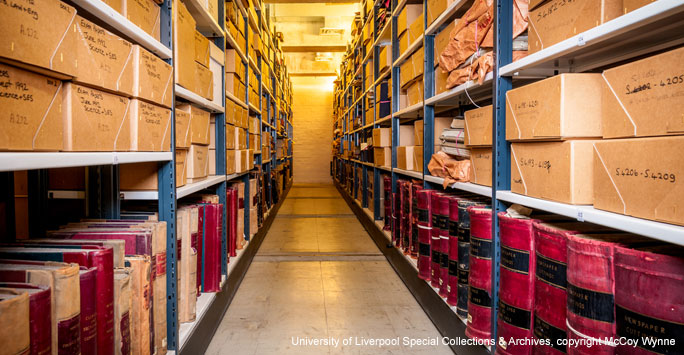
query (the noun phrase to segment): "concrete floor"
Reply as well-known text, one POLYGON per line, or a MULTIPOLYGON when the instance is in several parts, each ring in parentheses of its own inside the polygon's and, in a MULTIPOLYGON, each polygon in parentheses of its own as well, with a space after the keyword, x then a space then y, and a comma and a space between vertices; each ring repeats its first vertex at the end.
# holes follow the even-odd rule
POLYGON ((404 337, 421 340, 442 338, 437 330, 391 267, 337 191, 333 185, 294 185, 290 191, 235 296, 207 350, 207 354, 269 354, 273 353, 322 354, 397 354, 411 353, 452 354, 451 350, 443 345, 420 345, 412 347, 404 343, 404 337), (292 344, 298 338, 339 340, 339 344, 307 345, 292 344), (386 339, 399 343, 382 346, 354 345, 370 339, 386 339), (344 346, 342 340, 351 338, 351 344, 344 346))

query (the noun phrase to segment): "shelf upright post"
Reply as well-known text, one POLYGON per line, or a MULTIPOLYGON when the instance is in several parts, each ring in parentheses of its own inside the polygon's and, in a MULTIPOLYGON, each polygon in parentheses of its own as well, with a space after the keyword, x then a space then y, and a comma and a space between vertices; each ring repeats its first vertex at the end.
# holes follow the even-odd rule
MULTIPOLYGON (((28 194, 28 202, 29 226, 29 238, 43 238, 48 228, 46 224, 46 219, 48 208, 48 169, 40 169, 38 170, 27 170, 28 194)), ((95 196, 99 202, 99 188, 95 196)), ((14 196, 11 196, 12 200, 14 200, 14 196)))
MULTIPOLYGON (((374 123, 378 113, 379 97, 376 83, 379 76, 379 61, 380 46, 377 44, 373 46, 373 89, 374 95, 373 99, 374 103, 374 113, 372 119, 374 123)), ((384 193, 384 191, 380 189, 380 169, 373 167, 373 186, 374 190, 373 195, 373 207, 374 220, 381 220, 380 209, 381 208, 380 201, 380 194, 384 193)), ((380 30, 377 21, 378 15, 377 11, 380 4, 376 1, 373 7, 373 18, 374 34, 373 39, 375 44, 379 36, 378 30, 380 30)), ((373 128, 379 127, 379 125, 372 125, 373 128)), ((377 166, 377 161, 373 163, 377 166)))
MULTIPOLYGON (((434 80, 435 76, 434 61, 434 34, 427 35, 426 30, 428 24, 427 16, 423 16, 424 20, 423 36, 424 44, 424 93, 423 107, 424 111, 423 126, 423 165, 422 170, 424 176, 429 174, 428 166, 434 152, 434 144, 435 140, 434 133, 434 105, 425 105, 425 100, 434 96, 435 89, 434 80)), ((427 1, 424 4, 423 14, 428 14, 427 1)), ((424 188, 430 188, 430 183, 424 180, 423 185, 424 188)))
POLYGON ((498 212, 506 211, 506 205, 497 199, 497 190, 510 190, 510 144, 506 141, 505 132, 505 120, 506 92, 512 88, 512 79, 508 77, 502 77, 499 72, 501 67, 512 62, 513 22, 513 0, 497 0, 494 16, 494 55, 495 59, 493 93, 493 123, 492 127, 494 140, 493 149, 492 174, 493 178, 492 199, 492 259, 491 304, 492 308, 491 317, 491 333, 493 339, 497 339, 497 323, 499 298, 500 264, 501 257, 498 212))
MULTIPOLYGON (((394 66, 394 62, 399 58, 399 46, 397 28, 397 16, 391 16, 392 36, 392 71, 391 75, 392 85, 392 111, 391 115, 392 137, 391 157, 392 179, 392 193, 397 193, 397 173, 393 171, 397 166, 397 146, 400 144, 399 139, 399 118, 393 115, 400 109, 399 105, 400 89, 400 67, 394 66)), ((395 9, 397 8, 397 0, 392 0, 391 13, 393 14, 395 9)))
MULTIPOLYGON (((166 221, 167 231, 166 247, 167 313, 167 346, 169 350, 179 351, 179 323, 177 297, 178 292, 177 277, 177 263, 178 259, 176 237, 176 206, 177 202, 176 191, 175 162, 175 115, 172 111, 170 135, 172 157, 170 161, 160 163, 160 168, 158 172, 158 201, 159 221, 166 221)), ((165 0, 161 7, 161 42, 173 51, 173 39, 172 0, 165 0)), ((167 63, 173 66, 173 59, 168 59, 167 63)), ((172 105, 175 108, 175 88, 172 105)))
MULTIPOLYGON (((224 113, 215 115, 216 159, 216 175, 226 175, 227 168, 226 163, 226 116, 225 109, 226 105, 225 84, 225 75, 221 75, 222 81, 221 87, 222 97, 222 105, 224 109, 224 113)), ((222 250, 221 255, 221 271, 222 275, 227 275, 228 267, 228 239, 227 232, 228 228, 227 215, 227 183, 224 178, 223 181, 216 186, 216 193, 219 197, 219 201, 222 205, 222 226, 223 224, 221 239, 222 250)), ((213 39, 214 44, 218 46, 225 53, 226 39, 223 37, 213 39)), ((220 14, 225 13, 225 2, 218 1, 218 10, 220 14)), ((219 25, 225 34, 225 16, 219 16, 219 25)), ((221 70, 225 71, 223 66, 221 70)))
MULTIPOLYGON (((249 110, 250 74, 249 50, 250 38, 249 34, 250 28, 248 14, 244 18, 244 27, 245 47, 243 50, 247 59, 245 67, 246 74, 245 75, 245 88, 246 86, 244 102, 247 105, 248 115, 249 118, 249 110)), ((250 195, 249 172, 241 177, 244 184, 244 225, 243 231, 244 229, 245 240, 250 241, 250 220, 251 200, 249 199, 250 195)), ((247 139, 247 148, 249 151, 249 139, 247 139)))

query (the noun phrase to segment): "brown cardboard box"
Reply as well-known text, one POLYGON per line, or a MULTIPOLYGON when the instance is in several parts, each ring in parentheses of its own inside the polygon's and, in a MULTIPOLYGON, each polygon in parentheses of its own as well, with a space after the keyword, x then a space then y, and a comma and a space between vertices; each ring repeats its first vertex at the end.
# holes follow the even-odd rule
POLYGON ((249 162, 249 150, 244 149, 242 150, 236 150, 235 157, 235 165, 236 173, 239 173, 244 172, 248 170, 249 162))
POLYGON ((476 146, 487 147, 492 146, 492 133, 493 113, 493 109, 492 105, 486 106, 464 112, 465 119, 464 123, 465 127, 464 145, 471 147, 478 147, 476 146))
POLYGON ((374 147, 374 163, 378 166, 391 167, 391 147, 374 147))
POLYGON ((382 48, 379 55, 379 61, 378 59, 379 67, 379 71, 380 73, 391 68, 392 64, 392 48, 390 43, 389 45, 381 47, 382 48))
POLYGON ((198 181, 208 176, 209 167, 208 150, 208 146, 192 144, 188 152, 188 155, 186 159, 187 174, 188 182, 198 181))
MULTIPOLYGON (((76 20, 76 9, 58 0, 45 0, 29 4, 18 3, 13 6, 6 2, 0 9, 0 32, 4 38, 0 43, 0 57, 10 61, 16 61, 15 65, 29 65, 60 73, 62 78, 75 75, 78 53, 76 49, 78 37, 73 30, 76 20)), ((42 74, 55 75, 42 70, 42 74)), ((36 71, 35 67, 30 69, 36 71)))
POLYGON ((407 30, 408 38, 409 43, 413 43, 419 39, 423 35, 424 27, 424 20, 422 12, 410 25, 407 30))
MULTIPOLYGON (((248 170, 252 170, 254 167, 254 150, 252 149, 248 149, 248 170)), ((255 191, 257 190, 252 190, 255 191)))
POLYGON ((422 76, 421 77, 413 81, 414 82, 407 87, 407 105, 410 106, 421 103, 423 100, 423 94, 424 86, 422 76))
POLYGON ((211 118, 210 117, 210 122, 209 135, 210 139, 209 140, 209 149, 216 149, 216 126, 215 119, 211 118))
POLYGON ((447 46, 451 38, 450 34, 452 29, 453 29, 454 25, 452 24, 441 30, 434 38, 434 65, 437 66, 439 62, 439 57, 444 50, 447 46))
POLYGON ((224 67, 226 73, 234 73, 236 76, 241 77, 245 75, 244 66, 241 58, 235 49, 227 49, 225 52, 225 69, 224 67))
POLYGON ((244 96, 239 96, 239 90, 240 80, 237 76, 236 73, 226 72, 225 77, 225 83, 226 91, 232 94, 240 100, 244 100, 244 96))
MULTIPOLYGON (((417 170, 418 162, 414 153, 416 149, 416 146, 397 146, 397 168, 405 170, 416 171, 422 171, 422 158, 421 160, 421 170, 417 170)), ((420 156, 422 157, 422 146, 420 149, 420 156)))
POLYGON ((193 92, 195 91, 196 80, 195 77, 196 65, 194 60, 195 50, 194 37, 196 22, 182 2, 178 0, 174 0, 173 8, 174 16, 174 52, 175 80, 177 84, 193 92))
MULTIPOLYGON (((72 33, 77 37, 75 49, 76 70, 74 74, 74 81, 90 85, 117 93, 123 96, 130 96, 134 95, 135 58, 132 54, 134 49, 131 43, 95 24, 77 15, 76 22, 77 30, 72 33)), ((169 65, 169 74, 171 69, 169 65)))
POLYGON ((64 92, 62 108, 63 109, 64 151, 127 151, 131 149, 130 114, 130 100, 124 97, 65 81, 63 88, 64 92))
POLYGON ((492 186, 492 148, 470 148, 470 159, 471 163, 470 168, 471 182, 481 185, 492 186))
POLYGON ((424 163, 423 154, 423 147, 421 146, 414 146, 413 149, 413 153, 414 169, 412 170, 419 172, 423 172, 423 161, 424 163))
POLYGON ((213 100, 213 75, 210 69, 206 68, 200 63, 195 63, 195 81, 195 93, 204 98, 209 100, 213 100))
POLYGON ((145 32, 149 34, 157 40, 160 40, 160 33, 161 13, 160 6, 152 0, 125 0, 125 10, 127 19, 139 27, 145 32))
POLYGON ((238 148, 243 150, 248 148, 247 147, 247 142, 248 138, 247 135, 247 130, 243 128, 239 128, 237 131, 237 137, 239 145, 238 148))
POLYGON ((372 131, 373 147, 391 147, 391 128, 374 128, 372 131))
POLYGON ((133 96, 144 99, 162 106, 170 108, 173 102, 173 67, 138 45, 134 45, 134 57, 133 61, 134 75, 134 89, 133 96))
POLYGON ((231 125, 226 125, 226 148, 229 149, 236 149, 237 147, 237 139, 236 137, 238 128, 231 125))
POLYGON ((408 124, 404 125, 400 125, 399 128, 400 128, 399 133, 399 145, 404 146, 411 146, 415 145, 414 136, 414 128, 413 124, 408 124))
POLYGON ((657 136, 677 134, 684 134, 684 47, 666 52, 604 71, 603 76, 604 81, 603 90, 602 114, 603 138, 657 136))
POLYGON ((132 151, 170 151, 170 136, 171 138, 170 125, 172 113, 169 109, 133 98, 130 102, 129 114, 131 140, 130 145, 132 151))
POLYGON ((226 174, 230 175, 231 174, 235 174, 236 172, 236 150, 235 150, 230 149, 226 150, 226 174))
POLYGON ((190 127, 191 116, 190 112, 184 111, 180 109, 176 109, 174 113, 175 118, 176 138, 176 148, 182 148, 186 149, 190 147, 191 142, 191 138, 190 127))
POLYGON ((416 77, 422 76, 424 72, 425 63, 424 62, 424 48, 420 47, 416 52, 412 54, 411 59, 411 60, 413 67, 413 75, 416 77))
POLYGON ((194 40, 194 49, 195 55, 194 60, 198 63, 202 65, 206 68, 209 68, 210 62, 210 53, 209 40, 205 37, 199 31, 195 31, 194 40))
POLYGON ((655 0, 623 0, 623 13, 625 14, 635 10, 651 3, 657 1, 655 0))
POLYGON ((446 85, 449 74, 450 73, 444 73, 441 69, 440 67, 436 67, 435 70, 435 94, 439 94, 444 92, 448 89, 446 89, 446 85))
POLYGON ((547 1, 548 0, 529 0, 529 6, 528 4, 529 10, 531 10, 537 7, 543 3, 547 1))
POLYGON ((62 108, 63 98, 63 86, 61 81, 11 66, 0 64, 0 117, 0 150, 62 150, 64 145, 62 108))
POLYGON ((187 182, 187 176, 186 161, 188 153, 188 149, 176 149, 175 151, 176 163, 175 161, 176 173, 176 187, 184 186, 187 182))
POLYGON ((225 116, 226 124, 235 124, 235 108, 236 104, 231 100, 230 99, 226 99, 225 104, 225 116))
POLYGON ((400 87, 405 90, 409 84, 410 85, 415 77, 414 68, 413 63, 410 56, 405 62, 401 64, 400 69, 400 87))
POLYGON ((600 209, 641 218, 676 224, 684 225, 684 211, 681 207, 681 202, 684 197, 684 185, 678 177, 684 176, 684 157, 681 153, 684 149, 684 136, 657 137, 598 141, 594 145, 594 207, 600 209))
POLYGON ((209 172, 207 173, 211 176, 216 174, 216 150, 211 148, 208 151, 209 168, 209 172))
MULTIPOLYGON (((152 163, 146 162, 144 163, 120 164, 119 167, 119 187, 121 191, 158 190, 158 177, 157 173, 159 168, 158 164, 153 162, 152 163)), ((178 162, 176 162, 176 174, 178 175, 178 162)), ((175 154, 178 160, 178 153, 175 154)), ((177 187, 178 185, 178 176, 177 177, 177 187)))
POLYGON ((409 36, 405 33, 398 37, 399 49, 399 56, 407 51, 410 44, 409 41, 409 36))
POLYGON ((571 140, 562 142, 515 143, 511 145, 511 191, 517 193, 533 197, 571 204, 593 204, 593 145, 596 140, 571 140))
POLYGON ((546 48, 562 41, 613 19, 621 15, 623 11, 622 6, 622 0, 577 0, 573 1, 561 0, 552 0, 529 12, 529 54, 533 53, 546 48))
MULTIPOLYGON (((433 135, 435 144, 439 142, 439 137, 442 133, 443 130, 450 128, 453 118, 449 117, 434 117, 434 125, 433 123, 434 130, 433 135)), ((414 146, 424 146, 424 120, 415 120, 414 123, 414 146)))
POLYGON ((409 24, 413 24, 414 21, 422 14, 423 10, 423 4, 406 4, 399 14, 397 20, 397 35, 402 35, 407 29, 409 24))
POLYGON ((601 101, 602 80, 600 74, 576 74, 562 74, 508 91, 506 97, 506 139, 512 141, 537 140, 561 140, 570 138, 591 137, 601 137, 601 101))
POLYGON ((176 111, 184 111, 190 113, 190 141, 192 144, 207 145, 210 143, 210 113, 190 104, 180 104, 176 106, 176 111))

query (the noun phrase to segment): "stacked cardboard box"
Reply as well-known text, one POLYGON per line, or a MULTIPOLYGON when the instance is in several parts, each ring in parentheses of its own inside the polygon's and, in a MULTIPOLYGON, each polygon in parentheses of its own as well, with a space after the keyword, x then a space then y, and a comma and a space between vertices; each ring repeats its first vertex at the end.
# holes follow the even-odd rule
POLYGON ((415 171, 422 171, 422 146, 418 147, 416 145, 415 139, 414 124, 399 125, 399 140, 397 148, 397 168, 399 169, 415 171))
POLYGON ((465 112, 465 130, 464 145, 470 149, 471 171, 471 182, 482 185, 488 186, 492 186, 492 136, 493 108, 491 104, 483 107, 471 110, 465 112))
POLYGON ((374 164, 377 166, 391 167, 391 128, 375 128, 372 132, 372 138, 374 154, 374 164))
POLYGON ((208 100, 214 100, 214 73, 210 70, 211 62, 211 48, 208 39, 196 30, 196 22, 190 13, 182 2, 178 1, 174 4, 174 54, 176 66, 175 71, 177 84, 208 100))
MULTIPOLYGON (((414 131, 414 138, 413 159, 415 162, 415 166, 413 170, 421 172, 423 171, 424 154, 423 155, 424 137, 424 120, 417 120, 413 122, 414 131)), ((433 154, 441 150, 440 145, 438 144, 440 136, 444 130, 450 128, 453 119, 450 117, 434 117, 433 130, 433 143, 434 141, 433 154)))

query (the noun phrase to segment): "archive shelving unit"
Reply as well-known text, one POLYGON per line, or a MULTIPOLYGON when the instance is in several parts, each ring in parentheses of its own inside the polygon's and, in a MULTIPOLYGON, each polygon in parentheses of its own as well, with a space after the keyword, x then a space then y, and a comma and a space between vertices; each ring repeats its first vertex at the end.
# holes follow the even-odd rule
MULTIPOLYGON (((250 243, 228 262, 227 252, 222 253, 222 293, 204 293, 197 299, 196 322, 179 323, 177 296, 179 289, 175 275, 177 269, 176 220, 177 204, 180 199, 199 191, 207 191, 217 195, 223 206, 223 225, 227 225, 226 204, 227 184, 234 181, 244 181, 245 196, 249 196, 250 171, 226 175, 226 100, 232 100, 258 118, 262 137, 291 138, 293 134, 292 119, 292 87, 285 68, 281 66, 280 76, 273 68, 273 63, 279 59, 275 50, 270 51, 273 55, 267 59, 260 56, 254 58, 249 55, 249 37, 253 33, 268 39, 267 45, 276 49, 263 6, 255 2, 258 24, 240 0, 235 0, 245 24, 246 47, 242 49, 227 31, 224 1, 218 1, 218 21, 202 6, 199 0, 182 0, 197 23, 196 29, 223 51, 227 48, 236 49, 245 65, 245 77, 249 78, 251 65, 257 76, 259 102, 250 102, 248 89, 245 98, 238 98, 226 90, 223 66, 220 87, 224 94, 220 103, 208 100, 174 83, 172 107, 178 102, 188 102, 210 112, 215 125, 216 174, 199 181, 176 188, 175 151, 175 116, 172 108, 171 133, 171 151, 165 152, 0 152, 0 176, 6 185, 2 194, 7 197, 14 196, 14 171, 27 171, 29 196, 29 233, 31 237, 41 236, 47 229, 42 216, 46 215, 47 199, 83 199, 87 207, 85 215, 90 218, 116 219, 120 217, 122 201, 139 200, 157 201, 159 220, 167 223, 166 266, 167 282, 167 344, 169 353, 199 353, 205 350, 259 245, 288 190, 292 173, 292 157, 291 140, 287 159, 277 160, 273 149, 267 150, 273 154, 265 159, 255 150, 255 171, 263 171, 266 176, 264 189, 267 193, 265 219, 259 231, 250 231, 250 210, 245 208, 244 225, 245 237, 250 243), (142 191, 121 191, 119 187, 119 164, 158 162, 158 190, 142 191), (48 169, 85 166, 87 183, 85 191, 48 190, 48 169), (288 168, 282 195, 278 195, 275 185, 275 166, 283 166, 288 168), (271 78, 269 87, 261 80, 266 76, 271 78), (259 68, 268 68, 265 73, 259 68)), ((135 44, 140 45, 173 66, 173 31, 172 0, 165 0, 161 6, 160 26, 161 34, 159 42, 104 2, 97 0, 70 0, 81 14, 135 44)), ((14 212, 11 207, 7 219, 7 236, 14 238, 14 212)), ((227 228, 222 228, 222 246, 227 246, 227 228)))
MULTIPOLYGON (((515 203, 536 209, 678 245, 684 245, 684 227, 599 210, 589 206, 573 205, 520 195, 510 191, 510 143, 505 140, 505 92, 516 86, 564 72, 586 72, 673 47, 684 43, 684 3, 677 0, 659 0, 513 62, 513 0, 495 0, 494 5, 494 70, 480 83, 469 81, 440 93, 435 93, 434 36, 464 13, 472 2, 465 0, 455 0, 430 24, 424 15, 423 34, 402 53, 398 52, 397 17, 407 3, 423 3, 423 14, 427 14, 427 2, 412 0, 391 0, 391 18, 383 29, 377 27, 377 13, 381 1, 375 1, 370 12, 363 15, 362 27, 373 26, 372 49, 366 53, 359 39, 348 47, 347 59, 341 68, 334 104, 340 108, 333 123, 334 138, 339 144, 339 154, 333 157, 332 173, 338 188, 443 335, 465 337, 463 319, 459 321, 454 311, 448 312, 449 307, 428 284, 417 278, 415 262, 389 246, 391 238, 388 232, 383 232, 380 220, 380 174, 391 174, 392 193, 397 193, 397 178, 408 178, 422 181, 425 189, 442 189, 443 179, 429 174, 428 167, 436 139, 433 135, 435 113, 463 104, 491 102, 493 106, 493 120, 492 187, 460 182, 449 185, 446 190, 463 191, 491 198, 493 210, 492 233, 492 338, 496 339, 500 257, 500 243, 497 214, 515 203), (397 170, 398 125, 422 117, 424 127, 423 172, 397 170), (424 47, 424 98, 422 102, 400 109, 399 103, 401 64, 420 47, 424 47), (392 127, 392 166, 386 167, 353 159, 348 152, 370 137, 370 130, 379 127, 392 127), (378 93, 377 86, 386 79, 392 80, 391 116, 383 117, 367 117, 365 96, 371 92, 378 93), (392 65, 389 71, 379 72, 378 61, 380 46, 392 43, 392 65), (373 59, 373 87, 365 87, 367 75, 365 64, 373 59), (366 191, 372 182, 374 201, 368 201, 366 191), (356 116, 362 122, 355 128, 349 125, 356 116), (356 195, 359 188, 364 192, 360 198, 356 195), (374 181, 368 181, 370 171, 374 181), (374 213, 368 208, 372 203, 374 213), (357 168, 363 173, 358 177, 357 168)), ((459 347, 459 353, 478 354, 492 351, 483 347, 459 347)))

